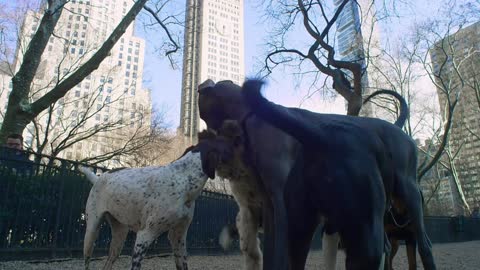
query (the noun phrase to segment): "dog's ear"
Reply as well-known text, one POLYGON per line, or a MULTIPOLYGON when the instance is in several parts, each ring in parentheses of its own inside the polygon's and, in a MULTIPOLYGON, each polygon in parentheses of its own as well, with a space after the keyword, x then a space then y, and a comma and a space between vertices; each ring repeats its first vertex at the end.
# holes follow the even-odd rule
POLYGON ((217 150, 212 148, 205 145, 203 145, 202 149, 200 151, 202 167, 203 172, 211 179, 215 179, 215 170, 220 161, 220 157, 217 150))
POLYGON ((213 80, 209 79, 208 79, 199 85, 198 86, 197 90, 199 93, 203 92, 207 89, 210 89, 214 87, 215 86, 215 82, 213 80))

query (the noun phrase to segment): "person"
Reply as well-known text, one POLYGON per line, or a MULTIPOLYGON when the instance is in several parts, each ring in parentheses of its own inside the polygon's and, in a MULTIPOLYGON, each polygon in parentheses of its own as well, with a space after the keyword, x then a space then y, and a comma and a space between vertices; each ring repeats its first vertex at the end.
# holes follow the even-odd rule
POLYGON ((28 154, 23 150, 23 139, 22 135, 18 134, 9 134, 5 146, 2 150, 0 156, 0 164, 2 167, 6 167, 10 169, 15 173, 20 174, 33 174, 33 162, 28 158, 28 154))

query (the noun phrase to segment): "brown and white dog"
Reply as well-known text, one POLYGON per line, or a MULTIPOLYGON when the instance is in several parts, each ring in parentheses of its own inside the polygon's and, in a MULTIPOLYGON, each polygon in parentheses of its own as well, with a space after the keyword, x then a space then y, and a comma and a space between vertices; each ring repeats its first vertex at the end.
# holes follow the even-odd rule
POLYGON ((199 89, 199 103, 200 115, 209 128, 217 129, 225 119, 235 119, 241 123, 247 138, 249 155, 255 165, 264 189, 265 252, 264 257, 264 269, 303 269, 314 231, 319 222, 318 215, 322 215, 340 232, 347 254, 346 269, 376 269, 380 266, 384 247, 383 219, 388 196, 400 201, 408 208, 412 221, 415 225, 420 252, 425 269, 435 269, 429 241, 424 229, 422 209, 416 203, 422 199, 415 181, 416 159, 416 150, 412 140, 397 127, 382 120, 338 115, 317 114, 304 110, 284 107, 268 102, 259 94, 261 81, 252 80, 245 83, 242 89, 230 82, 205 82, 199 89), (410 201, 401 201, 409 197, 410 201))

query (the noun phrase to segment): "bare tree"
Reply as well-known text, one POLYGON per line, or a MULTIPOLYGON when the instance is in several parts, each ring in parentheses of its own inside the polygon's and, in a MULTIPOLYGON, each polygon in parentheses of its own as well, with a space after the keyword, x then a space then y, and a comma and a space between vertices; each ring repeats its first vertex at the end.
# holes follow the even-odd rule
MULTIPOLYGON (((310 77, 312 86, 317 91, 330 89, 326 84, 331 80, 333 89, 343 97, 348 102, 347 115, 358 115, 362 105, 362 95, 365 89, 362 81, 367 63, 366 59, 372 57, 373 53, 366 48, 372 40, 371 33, 354 33, 356 39, 362 41, 358 48, 351 48, 358 51, 358 58, 349 60, 339 60, 335 49, 336 23, 345 8, 360 8, 356 0, 343 0, 334 8, 326 2, 318 1, 305 1, 299 0, 295 2, 286 1, 264 1, 267 12, 267 18, 271 20, 272 30, 269 39, 267 52, 262 73, 268 75, 277 67, 281 65, 295 69, 298 76, 302 78, 310 77), (295 31, 305 31, 306 38, 301 40, 309 42, 296 43, 289 40, 290 33, 295 31)), ((372 12, 378 15, 374 10, 374 4, 370 4, 359 12, 367 13, 372 12)), ((373 28, 376 21, 361 21, 373 28)), ((386 11, 376 18, 388 16, 386 11)), ((386 4, 383 8, 389 8, 386 4)))
MULTIPOLYGON (((46 86, 42 93, 38 92, 38 96, 31 98, 36 93, 32 93, 35 77, 41 69, 42 55, 46 48, 50 38, 59 36, 55 30, 60 17, 64 11, 71 12, 66 9, 67 0, 50 0, 45 2, 42 8, 42 14, 39 20, 38 27, 25 49, 22 59, 12 80, 13 88, 9 98, 6 112, 0 132, 0 142, 3 142, 8 134, 13 133, 22 133, 30 122, 31 122, 40 114, 44 111, 49 109, 76 85, 83 81, 88 75, 98 68, 104 59, 109 56, 111 50, 138 14, 146 4, 147 0, 139 0, 135 2, 131 8, 112 32, 101 44, 101 45, 89 54, 87 59, 81 61, 64 77, 58 76, 58 80, 54 85, 46 86)), ((179 47, 174 39, 170 39, 174 48, 179 47)), ((166 52, 169 54, 175 52, 176 48, 166 52)), ((163 28, 170 37, 167 27, 163 28)), ((21 46, 20 41, 17 48, 21 46)))
POLYGON ((167 158, 166 157, 173 146, 172 143, 174 139, 174 136, 168 132, 168 125, 166 125, 164 117, 164 112, 160 111, 154 111, 150 129, 151 131, 148 136, 141 140, 142 144, 141 146, 127 154, 127 157, 122 165, 130 167, 138 167, 159 165, 163 165, 166 163, 172 161, 167 158))

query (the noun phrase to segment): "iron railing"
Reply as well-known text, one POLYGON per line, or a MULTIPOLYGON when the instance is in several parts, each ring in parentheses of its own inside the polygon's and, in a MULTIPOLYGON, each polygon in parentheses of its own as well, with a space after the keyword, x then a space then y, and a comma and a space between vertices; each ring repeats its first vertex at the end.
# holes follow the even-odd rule
MULTIPOLYGON (((18 161, 5 155, 0 155, 0 260, 24 259, 81 256, 85 229, 84 209, 91 185, 82 174, 75 170, 79 163, 67 160, 35 155, 31 153, 24 153, 37 162, 18 161), (22 164, 19 170, 13 170, 18 164, 22 164)), ((188 232, 187 240, 189 253, 219 253, 218 236, 223 226, 234 223, 238 208, 232 197, 223 194, 204 191, 197 200, 194 218, 188 232)), ((426 217, 425 220, 428 233, 433 243, 475 240, 480 239, 480 219, 459 217, 426 217)), ((108 245, 111 238, 109 226, 103 222, 95 247, 96 255, 107 255, 108 245)), ((171 252, 166 235, 162 235, 152 246, 150 253, 171 252)), ((130 255, 134 242, 133 233, 128 236, 123 252, 130 255)), ((313 248, 321 248, 321 237, 317 232, 312 244, 313 248)), ((96 167, 95 170, 107 171, 105 168, 96 167)))

